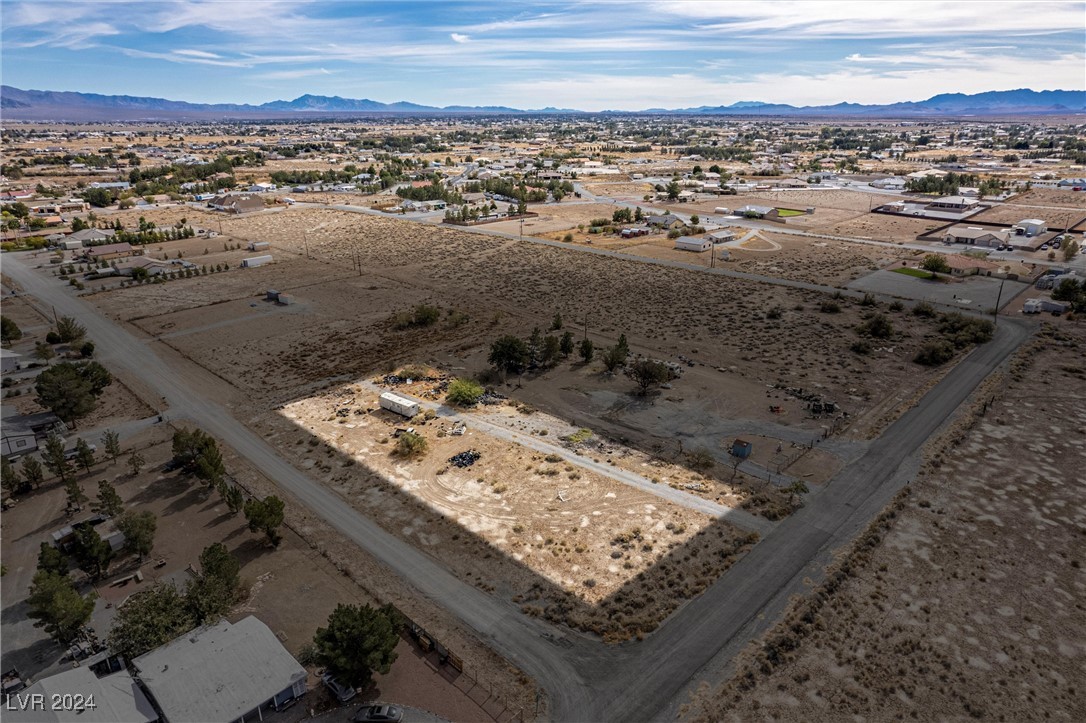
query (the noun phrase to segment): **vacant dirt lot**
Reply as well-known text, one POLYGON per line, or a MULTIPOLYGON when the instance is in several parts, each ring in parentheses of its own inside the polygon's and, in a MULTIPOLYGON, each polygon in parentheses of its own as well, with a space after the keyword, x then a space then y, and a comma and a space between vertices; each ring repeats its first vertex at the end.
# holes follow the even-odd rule
POLYGON ((1026 205, 1047 206, 1081 210, 1086 209, 1086 193, 1051 189, 1033 189, 1010 199, 1007 203, 1014 205, 1026 205))
POLYGON ((1020 352, 1006 379, 991 379, 980 399, 993 400, 959 441, 937 446, 895 516, 886 520, 885 536, 852 560, 835 592, 816 595, 817 605, 801 607, 770 635, 776 652, 758 654, 697 719, 738 721, 935 720, 1083 720, 1086 714, 1082 690, 1086 637, 1082 599, 1086 596, 1082 538, 1086 514, 1078 501, 1086 491, 1079 471, 1086 462, 1086 420, 1082 355, 1086 329, 1066 327, 1045 331, 1038 346, 1020 352))
MULTIPOLYGON (((527 334, 533 326, 545 326, 556 311, 578 328, 587 314, 590 335, 600 345, 610 344, 623 332, 636 352, 664 359, 683 354, 709 367, 727 367, 739 379, 824 389, 855 417, 878 402, 884 390, 921 382, 934 373, 909 362, 929 330, 928 323, 906 314, 894 315, 895 341, 869 357, 848 352, 865 309, 843 300, 839 314, 819 313, 820 294, 620 260, 366 215, 293 208, 284 213, 229 219, 232 235, 272 240, 284 259, 305 249, 301 231, 320 226, 308 236, 313 259, 295 258, 268 266, 106 292, 90 297, 120 319, 138 317, 139 327, 233 383, 254 400, 287 401, 301 386, 330 378, 353 378, 400 363, 431 360, 456 365, 484 356, 491 340, 505 333, 527 334), (442 321, 424 328, 395 329, 388 318, 425 301, 443 308, 442 321), (261 300, 268 287, 293 293, 297 305, 279 308, 261 300)), ((744 251, 752 265, 764 262, 767 252, 744 251)), ((797 276, 820 274, 797 264, 792 269, 797 276)), ((768 411, 744 403, 740 406, 768 419, 768 411)), ((810 246, 815 259, 830 254, 822 247, 810 246)))
POLYGON ((719 576, 754 539, 698 512, 683 508, 552 456, 539 453, 471 428, 462 436, 449 435, 446 422, 417 420, 410 423, 428 442, 428 452, 416 461, 395 456, 395 428, 406 424, 402 418, 378 408, 376 392, 349 385, 286 406, 280 413, 297 427, 274 435, 300 466, 321 478, 363 511, 381 509, 376 519, 392 532, 418 545, 482 588, 537 606, 551 617, 616 639, 651 630, 679 603, 719 576), (615 596, 642 601, 616 619, 610 607, 615 596), (479 461, 463 469, 450 463, 452 456, 470 450, 480 453, 479 461), (663 599, 650 591, 663 580, 674 593, 663 599), (673 562, 670 572, 665 559, 682 555, 697 557, 689 565, 673 562))

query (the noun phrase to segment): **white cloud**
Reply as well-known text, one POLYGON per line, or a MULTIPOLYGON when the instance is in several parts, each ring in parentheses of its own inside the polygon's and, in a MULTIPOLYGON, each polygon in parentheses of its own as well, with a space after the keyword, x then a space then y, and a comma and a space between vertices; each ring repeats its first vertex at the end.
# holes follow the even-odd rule
POLYGON ((733 2, 729 0, 667 0, 653 4, 654 11, 663 15, 675 16, 704 24, 703 29, 717 29, 732 32, 788 32, 791 37, 845 37, 878 38, 910 36, 959 36, 999 34, 1011 35, 1044 32, 1063 32, 1082 27, 1086 4, 1080 0, 1039 2, 1026 0, 1004 0, 998 3, 955 0, 897 0, 893 2, 875 2, 871 0, 821 0, 817 2, 782 1, 774 2, 733 2))
POLYGON ((454 42, 462 44, 467 43, 471 41, 471 37, 468 35, 453 32, 449 35, 454 42))
POLYGON ((211 52, 193 49, 181 49, 173 51, 173 52, 178 55, 209 59, 218 59, 224 57, 222 56, 211 52))
POLYGON ((322 68, 301 69, 278 71, 271 71, 254 75, 255 78, 263 80, 285 80, 326 75, 333 75, 335 71, 330 71, 322 67, 322 68))
MULTIPOLYGON (((1015 57, 994 56, 979 64, 965 62, 952 68, 943 67, 895 68, 885 72, 849 67, 820 74, 766 73, 733 81, 712 79, 691 73, 628 76, 601 74, 585 74, 539 80, 526 84, 510 82, 492 86, 489 96, 473 101, 479 103, 502 103, 519 107, 536 107, 543 104, 591 110, 640 110, 652 107, 675 108, 726 105, 739 101, 758 101, 798 105, 829 105, 844 101, 877 104, 923 100, 937 94, 951 92, 972 93, 1037 86, 1035 71, 1015 57)), ((1044 88, 1081 88, 1084 57, 1081 53, 1053 57, 1045 64, 1044 88)))

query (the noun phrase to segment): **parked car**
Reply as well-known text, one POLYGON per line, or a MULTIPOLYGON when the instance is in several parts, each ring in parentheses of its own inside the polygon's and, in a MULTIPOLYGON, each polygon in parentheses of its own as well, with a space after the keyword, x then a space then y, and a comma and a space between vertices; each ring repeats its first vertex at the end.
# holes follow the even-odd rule
POLYGON ((353 699, 357 694, 357 690, 352 687, 344 685, 337 680, 329 671, 321 675, 322 682, 336 698, 341 703, 346 703, 353 699))
POLYGON ((1045 243, 1041 245, 1040 249, 1041 251, 1045 251, 1049 250, 1050 246, 1048 243, 1045 243))
MULTIPOLYGON (((70 461, 75 459, 78 454, 77 448, 73 448, 66 450, 64 455, 66 460, 70 461)), ((93 453, 97 451, 97 446, 93 443, 88 445, 89 449, 93 453)))
POLYGON ((401 708, 393 705, 372 705, 361 708, 351 720, 354 723, 397 723, 401 721, 403 716, 403 712, 401 708))

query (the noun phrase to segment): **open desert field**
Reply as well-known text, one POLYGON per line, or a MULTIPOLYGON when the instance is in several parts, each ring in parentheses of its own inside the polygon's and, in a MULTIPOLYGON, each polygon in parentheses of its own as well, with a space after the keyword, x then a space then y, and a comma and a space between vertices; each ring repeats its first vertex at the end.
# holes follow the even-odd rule
POLYGON ((736 242, 723 246, 731 253, 726 268, 773 277, 830 285, 841 285, 860 276, 912 255, 912 252, 877 246, 829 240, 823 240, 761 231, 746 242, 736 242))
MULTIPOLYGON (((538 217, 525 219, 523 227, 524 234, 541 236, 572 230, 577 236, 577 226, 582 224, 587 227, 592 219, 606 218, 609 222, 616 207, 610 204, 571 203, 561 204, 532 205, 530 210, 539 213, 538 217)), ((485 225, 486 227, 512 234, 520 234, 520 220, 512 220, 485 225)))
POLYGON ((946 221, 940 221, 872 213, 866 213, 851 220, 819 228, 816 232, 828 235, 855 237, 897 243, 907 243, 916 241, 917 237, 946 224, 946 221))
POLYGON ((1086 654, 1082 601, 1086 593, 1082 538, 1086 515, 1078 501, 1086 491, 1079 471, 1086 462, 1085 368, 1080 353, 1086 334, 1080 327, 1047 327, 1032 347, 1023 347, 1005 375, 989 379, 973 413, 930 449, 922 475, 835 568, 821 590, 795 607, 759 654, 751 651, 731 683, 693 718, 700 720, 750 721, 927 720, 1081 721, 1086 715, 1081 685, 1086 654))
POLYGON ((203 277, 108 291, 90 297, 120 319, 139 317, 139 327, 179 350, 258 398, 287 398, 301 385, 332 377, 355 378, 381 365, 442 359, 449 364, 479 353, 503 333, 527 334, 533 326, 544 326, 556 312, 578 326, 587 314, 590 335, 600 344, 609 344, 624 332, 635 351, 667 359, 681 353, 711 368, 726 367, 745 380, 819 388, 842 403, 854 419, 878 404, 884 390, 929 378, 934 373, 909 361, 930 330, 930 323, 906 314, 894 314, 896 342, 867 357, 847 351, 866 308, 841 299, 841 314, 820 313, 821 294, 574 252, 443 228, 431 228, 384 218, 326 210, 292 209, 284 213, 228 219, 229 232, 234 238, 273 239, 273 254, 283 248, 285 261, 254 269, 236 269, 203 277), (445 315, 439 324, 419 330, 395 330, 388 319, 423 302, 439 305, 445 315), (261 301, 267 287, 293 293, 297 308, 272 306, 261 301), (318 228, 308 235, 313 260, 288 256, 304 252, 302 230, 318 228))
POLYGON ((1086 210, 1086 193, 1051 189, 1032 189, 1013 197, 1006 202, 1011 205, 1042 206, 1082 210, 1086 210))

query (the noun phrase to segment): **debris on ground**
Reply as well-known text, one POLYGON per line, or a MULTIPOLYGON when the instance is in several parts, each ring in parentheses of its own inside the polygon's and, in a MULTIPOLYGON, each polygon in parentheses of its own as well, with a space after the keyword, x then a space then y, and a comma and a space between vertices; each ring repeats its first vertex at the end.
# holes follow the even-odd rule
POLYGON ((467 450, 467 451, 459 453, 449 458, 449 463, 457 467, 462 468, 470 467, 472 465, 481 457, 481 453, 474 450, 467 450))

